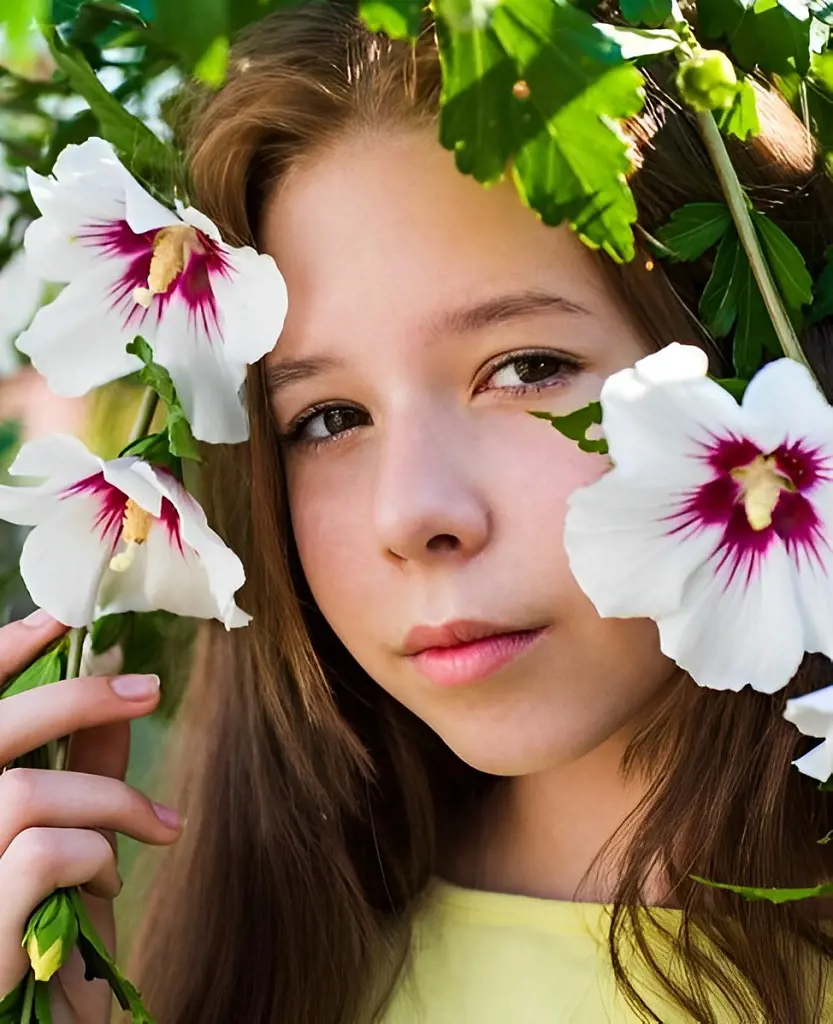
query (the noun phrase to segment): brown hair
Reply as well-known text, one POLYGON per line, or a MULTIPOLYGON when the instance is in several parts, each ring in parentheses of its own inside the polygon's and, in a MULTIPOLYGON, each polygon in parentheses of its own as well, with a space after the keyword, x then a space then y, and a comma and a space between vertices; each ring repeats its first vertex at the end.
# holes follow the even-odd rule
MULTIPOLYGON (((141 982, 161 1024, 267 1024, 365 1024, 395 976, 407 941, 408 917, 435 869, 436 840, 492 783, 461 763, 426 727, 367 678, 332 635, 306 590, 289 528, 277 445, 260 370, 254 367, 247 383, 253 433, 247 447, 211 451, 209 479, 215 521, 247 564, 248 580, 242 603, 255 616, 251 628, 231 635, 208 629, 180 723, 187 830, 160 873, 141 942, 141 982)), ((616 896, 609 948, 619 985, 646 1020, 659 1020, 643 988, 623 968, 624 945, 634 942, 656 983, 696 1021, 716 1021, 709 993, 720 989, 742 1020, 807 1024, 818 1019, 823 972, 833 951, 815 902, 775 907, 695 884, 689 874, 753 885, 808 885, 830 877, 830 863, 818 839, 833 827, 829 800, 789 765, 807 744, 781 717, 784 698, 829 683, 827 661, 810 657, 784 695, 707 692, 682 677, 629 751, 627 763, 648 765, 654 786, 637 813, 639 828, 623 831, 624 865, 616 896), (656 951, 662 928, 641 905, 644 880, 657 865, 665 872, 684 911, 681 932, 663 940, 681 954, 682 970, 671 973, 656 951)), ((263 202, 287 172, 349 130, 435 122, 442 80, 430 25, 416 47, 369 34, 345 7, 313 3, 268 16, 237 43, 227 86, 193 110, 187 139, 195 201, 234 243, 254 243, 263 202)), ((748 145, 733 144, 733 156, 753 197, 799 244, 817 271, 829 239, 830 199, 802 126, 780 98, 760 87, 764 134, 748 145)), ((644 230, 653 234, 674 209, 690 201, 720 199, 719 188, 690 116, 653 80, 645 112, 631 126, 641 166, 632 179, 644 230)), ((707 344, 693 314, 709 269, 709 261, 650 269, 644 254, 625 267, 598 258, 652 344, 678 340, 707 344)), ((832 382, 823 325, 804 341, 826 386, 832 382)))

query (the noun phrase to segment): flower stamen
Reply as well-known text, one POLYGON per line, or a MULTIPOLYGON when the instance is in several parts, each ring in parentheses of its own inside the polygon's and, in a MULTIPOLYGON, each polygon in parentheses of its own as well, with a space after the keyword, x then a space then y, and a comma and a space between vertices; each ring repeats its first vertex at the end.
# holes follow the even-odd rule
POLYGON ((796 488, 792 481, 779 470, 775 456, 758 455, 752 462, 732 470, 730 475, 741 486, 741 496, 748 521, 754 531, 763 531, 772 525, 772 515, 783 491, 794 493, 796 488))
POLYGON ((169 225, 159 230, 153 240, 153 253, 150 264, 147 287, 137 286, 133 291, 134 301, 145 308, 149 308, 155 295, 166 293, 186 267, 191 255, 203 251, 197 230, 189 225, 169 225))
POLYGON ((124 513, 121 538, 126 544, 126 549, 112 558, 109 564, 111 569, 115 572, 126 572, 134 562, 139 547, 146 541, 155 518, 132 499, 128 499, 124 513))

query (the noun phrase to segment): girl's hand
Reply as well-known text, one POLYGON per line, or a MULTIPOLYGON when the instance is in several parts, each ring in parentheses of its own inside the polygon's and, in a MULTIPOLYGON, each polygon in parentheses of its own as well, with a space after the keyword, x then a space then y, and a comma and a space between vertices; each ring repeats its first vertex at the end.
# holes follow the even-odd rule
MULTIPOLYGON (((27 920, 37 905, 56 888, 81 886, 94 924, 111 950, 114 940, 112 901, 122 886, 117 867, 113 832, 121 832, 143 842, 160 845, 172 843, 179 835, 179 819, 175 811, 156 805, 123 782, 128 760, 130 720, 152 713, 160 697, 157 677, 118 676, 73 679, 0 700, 0 975, 0 999, 15 988, 27 972, 28 958, 21 944, 27 920), (68 771, 4 769, 16 758, 42 745, 73 733, 68 771)), ((105 982, 86 982, 80 955, 76 952, 52 983, 55 1024, 108 1024, 112 997, 105 982)), ((42 612, 0 629, 0 684, 32 662, 41 650, 64 633, 66 628, 42 612)))

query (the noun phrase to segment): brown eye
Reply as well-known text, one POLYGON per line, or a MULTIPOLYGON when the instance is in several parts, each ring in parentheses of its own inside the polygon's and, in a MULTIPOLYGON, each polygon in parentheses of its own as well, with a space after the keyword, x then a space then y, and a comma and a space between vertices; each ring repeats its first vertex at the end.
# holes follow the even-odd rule
POLYGON ((322 441, 333 440, 337 437, 369 422, 369 415, 363 410, 348 406, 331 406, 310 414, 299 423, 293 432, 297 440, 322 441))
POLYGON ((530 387, 556 382, 577 370, 577 366, 565 358, 554 354, 541 352, 517 355, 505 361, 493 371, 488 380, 488 388, 497 390, 530 387))

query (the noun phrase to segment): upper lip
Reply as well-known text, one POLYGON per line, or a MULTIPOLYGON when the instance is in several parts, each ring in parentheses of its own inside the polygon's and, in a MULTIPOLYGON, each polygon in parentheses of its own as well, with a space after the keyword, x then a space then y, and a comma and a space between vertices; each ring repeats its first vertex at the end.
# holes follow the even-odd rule
POLYGON ((411 630, 406 637, 402 650, 404 655, 414 655, 431 648, 446 648, 472 642, 492 636, 528 631, 536 627, 515 627, 475 620, 457 620, 438 626, 418 626, 411 630))

